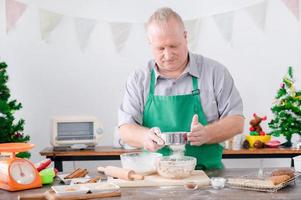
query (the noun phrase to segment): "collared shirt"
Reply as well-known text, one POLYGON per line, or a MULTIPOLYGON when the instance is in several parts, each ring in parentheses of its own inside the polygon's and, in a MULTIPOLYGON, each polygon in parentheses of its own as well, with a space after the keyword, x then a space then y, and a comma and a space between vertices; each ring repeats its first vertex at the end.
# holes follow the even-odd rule
POLYGON ((161 75, 158 71, 154 60, 149 61, 147 67, 135 70, 129 77, 126 84, 124 97, 118 113, 119 117, 118 126, 125 124, 142 124, 144 107, 146 103, 149 93, 151 70, 154 69, 156 78, 155 85, 155 95, 167 96, 176 95, 191 94, 193 89, 192 80, 192 76, 197 77, 198 79, 198 86, 200 90, 200 95, 203 111, 208 122, 211 123, 226 116, 235 115, 243 115, 243 104, 240 95, 228 70, 221 64, 213 60, 197 54, 189 53, 189 61, 185 70, 178 79, 168 78, 161 75))

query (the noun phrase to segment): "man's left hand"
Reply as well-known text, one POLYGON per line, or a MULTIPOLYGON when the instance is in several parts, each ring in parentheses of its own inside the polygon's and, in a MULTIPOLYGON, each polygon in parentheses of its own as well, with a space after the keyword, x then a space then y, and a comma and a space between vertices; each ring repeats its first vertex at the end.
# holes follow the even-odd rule
POLYGON ((208 143, 210 140, 211 139, 210 134, 207 127, 202 125, 202 124, 198 122, 198 116, 196 113, 193 117, 191 125, 191 131, 188 135, 188 142, 189 140, 191 145, 199 146, 203 144, 208 143))

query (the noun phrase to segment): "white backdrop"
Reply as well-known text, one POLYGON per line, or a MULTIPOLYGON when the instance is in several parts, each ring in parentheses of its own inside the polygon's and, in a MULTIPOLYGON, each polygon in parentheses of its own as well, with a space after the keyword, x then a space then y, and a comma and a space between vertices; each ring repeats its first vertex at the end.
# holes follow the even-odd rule
MULTIPOLYGON (((246 119, 245 132, 248 133, 248 124, 253 112, 271 117, 270 108, 283 77, 286 73, 289 65, 294 66, 297 89, 301 89, 301 28, 300 23, 280 0, 267 1, 266 21, 265 30, 260 30, 242 8, 262 1, 257 0, 205 1, 192 0, 188 1, 149 1, 129 0, 125 1, 93 0, 76 0, 71 3, 67 0, 54 1, 50 0, 20 0, 29 6, 17 23, 15 28, 7 34, 5 30, 5 0, 0 0, 0 60, 7 62, 10 79, 9 84, 12 96, 23 104, 23 109, 15 114, 26 120, 25 133, 31 135, 31 141, 36 144, 36 148, 32 151, 34 161, 42 159, 37 152, 50 145, 51 119, 53 115, 91 115, 96 117, 104 126, 105 135, 99 145, 112 145, 114 128, 117 123, 117 109, 122 99, 124 85, 129 73, 138 67, 143 67, 151 56, 143 27, 138 23, 143 23, 154 10, 162 6, 168 6, 174 9, 186 20, 202 18, 202 22, 197 44, 194 52, 199 53, 217 60, 226 65, 230 71, 241 94, 244 104, 244 112, 246 119), (123 49, 117 53, 112 37, 111 31, 108 25, 96 26, 92 33, 87 46, 84 50, 79 47, 74 31, 73 22, 70 17, 79 17, 112 22, 127 22, 132 23, 132 28, 123 49), (41 39, 38 14, 40 8, 59 13, 66 16, 45 41, 41 39), (231 42, 225 41, 213 20, 212 15, 232 10, 236 11, 233 27, 233 33, 231 42)), ((227 167, 258 165, 251 160, 246 161, 225 161, 227 167)), ((274 166, 290 164, 287 160, 273 160, 270 164, 274 166)), ((267 129, 267 122, 262 124, 267 129)))

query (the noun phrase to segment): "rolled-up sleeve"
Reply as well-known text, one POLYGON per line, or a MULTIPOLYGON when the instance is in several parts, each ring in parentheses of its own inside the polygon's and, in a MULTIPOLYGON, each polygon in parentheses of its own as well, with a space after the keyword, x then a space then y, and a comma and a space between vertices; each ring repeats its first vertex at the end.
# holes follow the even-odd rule
POLYGON ((223 67, 223 73, 219 73, 215 75, 214 81, 214 85, 216 98, 217 102, 218 110, 220 118, 221 118, 232 115, 239 115, 243 116, 243 103, 240 95, 236 87, 235 86, 234 81, 231 75, 227 69, 223 67))
POLYGON ((119 127, 124 124, 142 124, 143 101, 143 97, 142 96, 143 92, 141 92, 143 89, 139 80, 136 72, 133 72, 129 77, 126 83, 125 88, 125 92, 122 103, 119 108, 118 113, 118 125, 119 127))

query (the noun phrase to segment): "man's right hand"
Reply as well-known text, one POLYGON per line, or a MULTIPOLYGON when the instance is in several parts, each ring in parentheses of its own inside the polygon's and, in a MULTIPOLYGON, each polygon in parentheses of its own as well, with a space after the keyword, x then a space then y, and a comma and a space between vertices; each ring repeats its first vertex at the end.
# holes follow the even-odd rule
POLYGON ((149 151, 154 152, 164 147, 164 143, 163 139, 158 136, 161 132, 159 128, 158 127, 154 127, 154 128, 149 129, 147 133, 145 135, 143 139, 143 145, 144 149, 148 150, 149 151))

